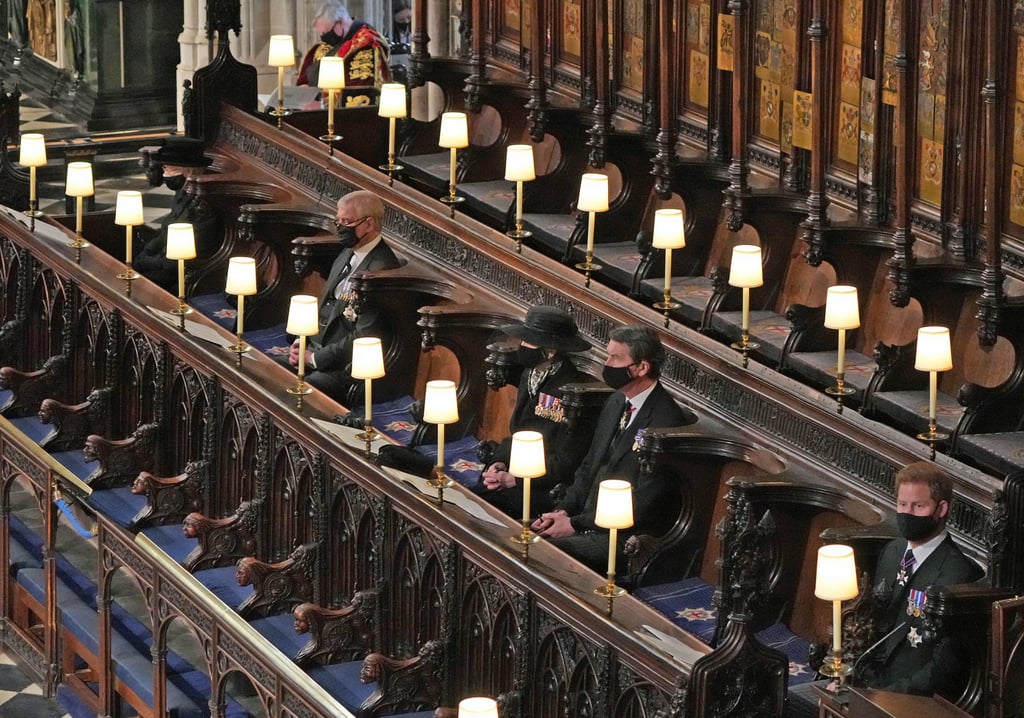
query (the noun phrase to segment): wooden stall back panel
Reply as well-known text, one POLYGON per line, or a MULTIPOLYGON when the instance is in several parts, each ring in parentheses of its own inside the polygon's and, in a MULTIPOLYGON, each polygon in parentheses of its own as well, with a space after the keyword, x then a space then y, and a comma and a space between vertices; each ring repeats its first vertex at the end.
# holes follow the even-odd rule
POLYGON ((720 575, 720 568, 716 565, 720 554, 720 543, 715 533, 715 529, 725 516, 727 505, 725 499, 726 492, 725 481, 732 477, 764 475, 764 471, 753 465, 742 461, 731 461, 722 465, 717 477, 718 489, 706 540, 703 560, 700 569, 700 577, 711 584, 717 585, 720 575))
POLYGON ((775 306, 775 314, 784 315, 788 307, 793 304, 799 304, 811 307, 819 307, 825 304, 828 287, 837 284, 835 269, 826 261, 815 267, 811 266, 803 257, 801 248, 797 242, 792 248, 785 281, 775 306))
POLYGON ((872 356, 876 342, 880 341, 888 345, 902 346, 916 341, 917 332, 923 322, 923 313, 919 302, 912 298, 906 307, 901 308, 893 306, 889 299, 890 285, 887 278, 887 268, 884 262, 878 262, 869 290, 867 286, 859 286, 859 292, 867 292, 867 303, 863 304, 864 310, 854 349, 867 356, 872 356))

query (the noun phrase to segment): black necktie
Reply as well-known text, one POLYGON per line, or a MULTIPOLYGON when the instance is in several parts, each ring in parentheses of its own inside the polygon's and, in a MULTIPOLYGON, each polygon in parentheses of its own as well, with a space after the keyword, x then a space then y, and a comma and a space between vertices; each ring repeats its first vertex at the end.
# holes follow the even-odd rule
POLYGON ((335 298, 341 298, 343 291, 345 280, 351 271, 352 261, 355 254, 350 254, 347 262, 340 272, 338 279, 333 292, 335 298))

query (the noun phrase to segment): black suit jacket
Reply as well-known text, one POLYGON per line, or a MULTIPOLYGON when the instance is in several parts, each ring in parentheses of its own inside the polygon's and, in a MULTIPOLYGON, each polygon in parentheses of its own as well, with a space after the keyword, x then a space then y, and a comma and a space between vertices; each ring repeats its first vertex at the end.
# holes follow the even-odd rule
POLYGON ((942 635, 918 642, 918 637, 925 632, 923 613, 907 610, 912 590, 925 591, 929 586, 950 585, 978 580, 983 572, 964 555, 949 535, 917 569, 903 588, 896 583, 899 566, 908 544, 904 539, 891 541, 880 555, 875 575, 875 596, 886 602, 886 633, 905 623, 877 649, 882 664, 868 680, 871 686, 902 692, 929 695, 939 692, 947 694, 963 683, 965 677, 964 660, 948 637, 942 635))
POLYGON ((213 255, 223 243, 224 233, 223 223, 219 214, 211 209, 204 203, 196 203, 183 187, 175 193, 170 212, 161 220, 159 232, 146 242, 133 259, 133 268, 171 293, 177 293, 178 271, 178 261, 166 259, 167 228, 172 223, 183 222, 192 223, 195 242, 197 259, 204 259, 213 255))
POLYGON ((678 405, 659 382, 627 428, 615 437, 627 398, 620 392, 616 392, 607 399, 599 416, 588 453, 575 475, 573 483, 558 507, 567 512, 577 533, 599 529, 594 523, 599 482, 607 478, 625 479, 633 485, 634 527, 619 534, 623 538, 634 533, 661 535, 671 527, 678 513, 679 495, 670 477, 655 472, 649 476, 641 476, 635 444, 638 432, 650 428, 664 428, 694 423, 698 419, 693 412, 678 405))
POLYGON ((400 262, 389 246, 381 240, 357 267, 353 267, 346 276, 342 276, 353 254, 351 249, 343 250, 333 264, 320 303, 320 317, 321 331, 311 342, 316 370, 324 372, 347 371, 351 361, 352 340, 365 336, 373 336, 381 339, 386 353, 391 342, 391 332, 380 310, 370 302, 363 302, 357 315, 353 319, 344 315, 349 303, 342 299, 334 298, 337 285, 356 272, 397 268, 400 262))

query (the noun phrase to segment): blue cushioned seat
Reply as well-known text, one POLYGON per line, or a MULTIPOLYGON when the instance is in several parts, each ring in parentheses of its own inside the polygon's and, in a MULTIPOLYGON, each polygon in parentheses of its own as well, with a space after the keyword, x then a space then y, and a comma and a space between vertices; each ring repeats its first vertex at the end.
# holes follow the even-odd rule
POLYGON ((285 613, 251 620, 250 625, 258 632, 266 638, 288 658, 294 660, 299 651, 305 646, 309 639, 308 634, 298 634, 294 629, 294 619, 292 613, 285 613))
MULTIPOLYGON (((445 470, 447 475, 464 485, 471 488, 479 482, 480 474, 484 467, 477 459, 476 449, 480 442, 475 436, 467 436, 455 441, 445 444, 445 470)), ((414 447, 417 452, 429 457, 432 461, 436 462, 437 456, 437 446, 435 442, 414 447)))
POLYGON ((284 323, 262 329, 244 332, 243 340, 257 350, 272 357, 287 356, 291 343, 285 331, 284 323))
POLYGON ((189 303, 194 309, 229 331, 234 332, 236 327, 237 309, 229 303, 228 296, 225 292, 213 293, 215 294, 194 295, 189 298, 189 303))
POLYGON ((51 424, 43 424, 36 413, 28 416, 11 418, 10 423, 32 441, 38 443, 55 432, 55 427, 51 424))
POLYGON ((812 681, 816 674, 810 667, 808 663, 809 642, 793 633, 783 623, 776 623, 760 631, 755 635, 756 639, 766 646, 776 649, 785 654, 789 660, 789 672, 788 685, 791 687, 812 681))
POLYGON ((54 452, 51 454, 54 459, 70 471, 73 475, 82 480, 87 482, 92 473, 97 469, 98 465, 95 461, 87 462, 85 455, 82 449, 75 449, 64 451, 54 452))
POLYGON ((348 709, 354 711, 373 693, 376 687, 375 683, 364 684, 360 681, 359 676, 363 665, 362 661, 348 661, 350 662, 310 667, 306 672, 334 698, 348 709))
POLYGON ((151 540, 173 560, 180 564, 198 543, 198 540, 185 535, 181 524, 170 524, 170 525, 146 527, 139 532, 151 540))
POLYGON ((637 590, 634 595, 666 616, 674 623, 709 645, 714 638, 717 620, 717 611, 713 605, 714 586, 697 577, 693 577, 666 584, 644 587, 637 590))
POLYGON ((12 513, 9 517, 10 554, 9 567, 12 573, 22 568, 32 567, 41 568, 42 564, 42 551, 43 541, 41 536, 33 531, 16 515, 12 513))
POLYGON ((194 573, 194 577, 230 608, 235 609, 255 591, 252 586, 241 586, 237 583, 236 574, 236 566, 231 566, 201 570, 194 573))
POLYGON ((88 503, 98 512, 125 528, 129 528, 133 518, 147 504, 147 498, 143 495, 133 494, 129 486, 123 486, 95 491, 87 498, 88 503))
MULTIPOLYGON (((411 440, 417 424, 412 412, 414 400, 411 396, 403 396, 389 401, 373 404, 372 422, 375 429, 400 444, 408 445, 411 440)), ((352 411, 357 415, 365 415, 364 407, 358 407, 352 411)))

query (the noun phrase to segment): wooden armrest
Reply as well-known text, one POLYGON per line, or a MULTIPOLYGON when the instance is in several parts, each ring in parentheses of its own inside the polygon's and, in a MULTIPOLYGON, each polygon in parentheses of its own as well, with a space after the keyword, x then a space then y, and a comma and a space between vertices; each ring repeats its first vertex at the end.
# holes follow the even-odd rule
POLYGON ((179 522, 190 512, 198 511, 201 507, 209 469, 208 461, 203 460, 187 462, 182 474, 172 477, 158 477, 147 471, 140 472, 133 483, 131 489, 133 494, 146 496, 147 504, 132 518, 131 527, 134 531, 145 525, 159 525, 179 522))
POLYGON ((250 556, 239 559, 237 566, 237 579, 240 586, 253 585, 254 592, 236 610, 245 619, 283 612, 298 604, 310 601, 313 591, 312 577, 313 572, 312 565, 316 552, 316 544, 305 544, 296 548, 286 560, 275 563, 267 563, 250 556))
POLYGON ((94 487, 127 483, 132 480, 141 472, 151 469, 154 461, 154 447, 157 437, 158 425, 154 423, 140 425, 128 438, 117 440, 110 440, 97 434, 90 434, 86 439, 83 451, 87 462, 96 461, 100 464, 85 482, 94 487))
POLYGON ((310 640, 296 655, 295 660, 298 665, 325 664, 355 660, 380 647, 377 628, 379 624, 379 589, 369 589, 355 593, 349 605, 339 609, 330 609, 308 602, 297 605, 293 611, 296 633, 310 633, 310 640))
POLYGON ((424 644, 416 656, 404 659, 397 659, 373 652, 364 659, 360 678, 363 683, 377 682, 377 686, 374 692, 361 706, 364 715, 378 715, 435 708, 440 701, 444 682, 443 677, 439 675, 444 653, 444 643, 434 640, 424 644))
POLYGON ((232 516, 221 518, 210 518, 196 512, 187 515, 183 522, 183 530, 186 535, 197 540, 197 545, 182 562, 183 567, 192 572, 201 569, 219 567, 234 564, 242 557, 254 554, 256 549, 255 529, 259 512, 259 501, 243 501, 232 516))

